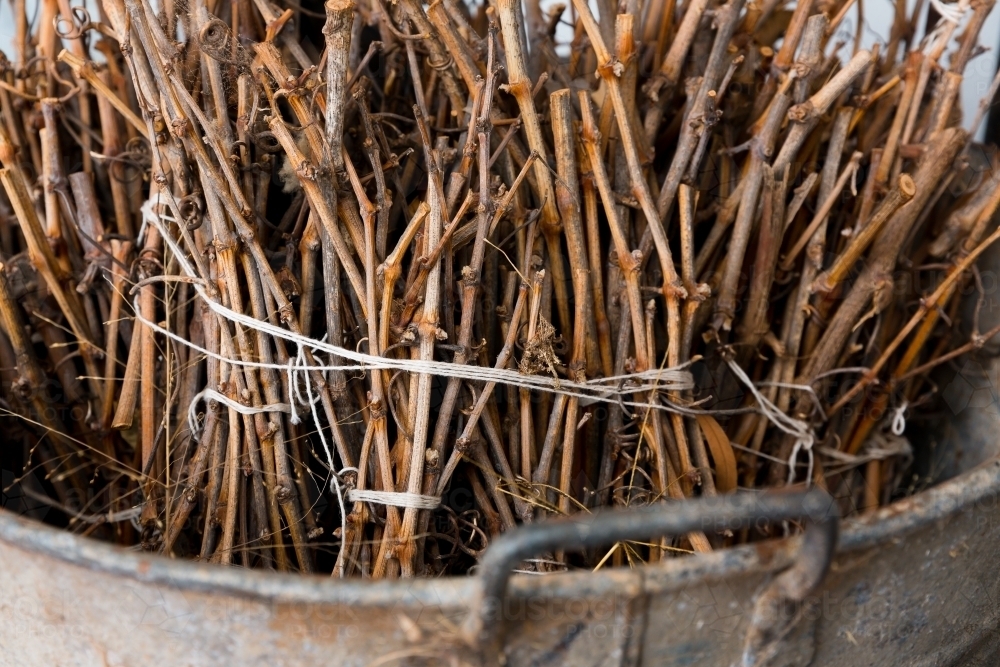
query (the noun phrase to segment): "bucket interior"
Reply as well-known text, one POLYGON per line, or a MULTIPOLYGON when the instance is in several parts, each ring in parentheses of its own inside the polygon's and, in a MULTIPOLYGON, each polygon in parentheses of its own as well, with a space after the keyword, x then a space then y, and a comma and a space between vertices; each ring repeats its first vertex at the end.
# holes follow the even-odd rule
MULTIPOLYGON (((940 366, 927 377, 941 397, 932 411, 908 414, 906 434, 913 444, 915 455, 912 474, 918 480, 911 493, 935 484, 939 484, 1000 455, 1000 344, 995 340, 985 342, 980 350, 940 366)), ((979 331, 987 331, 1000 323, 1000 249, 994 246, 984 254, 978 265, 982 295, 973 283, 966 288, 962 320, 953 325, 960 330, 959 336, 969 337, 975 316, 976 304, 981 300, 978 311, 979 331)))

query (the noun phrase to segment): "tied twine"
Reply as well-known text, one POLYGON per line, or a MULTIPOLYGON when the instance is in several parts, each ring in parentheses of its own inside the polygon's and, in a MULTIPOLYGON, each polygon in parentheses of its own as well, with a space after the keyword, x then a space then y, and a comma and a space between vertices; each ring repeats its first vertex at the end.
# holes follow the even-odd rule
POLYGON ((969 0, 961 0, 955 4, 947 3, 942 0, 930 0, 930 4, 934 7, 935 11, 939 14, 942 20, 956 25, 960 23, 970 5, 969 0))
POLYGON ((441 497, 402 492, 396 492, 354 489, 348 492, 348 501, 353 502, 366 502, 408 508, 433 510, 441 505, 441 497))
POLYGON ((189 430, 195 437, 200 431, 197 415, 197 404, 202 401, 213 401, 224 405, 243 415, 253 415, 271 412, 294 413, 294 408, 286 403, 271 404, 261 407, 248 406, 238 402, 215 390, 207 388, 196 394, 189 406, 187 417, 189 430))
MULTIPOLYGON (((286 373, 291 383, 299 373, 308 376, 308 372, 386 370, 443 376, 478 382, 490 382, 559 394, 580 399, 582 403, 605 402, 642 409, 652 408, 694 415, 700 412, 662 400, 646 403, 623 400, 629 394, 661 391, 681 392, 694 388, 693 376, 685 369, 689 364, 671 368, 657 368, 642 372, 583 381, 540 375, 528 375, 512 370, 428 360, 400 359, 368 354, 305 336, 233 310, 212 299, 205 290, 204 283, 177 242, 163 227, 162 220, 175 221, 170 217, 153 211, 153 201, 149 200, 142 207, 144 220, 156 226, 186 274, 191 278, 197 294, 217 315, 252 330, 285 340, 297 346, 298 352, 294 363, 285 365, 236 359, 219 354, 195 344, 143 317, 136 307, 136 318, 146 326, 182 345, 232 366, 276 370, 286 373), (303 356, 306 349, 316 354, 323 353, 355 362, 351 364, 308 364, 303 356)), ((262 411, 279 411, 266 405, 262 411)), ((299 416, 296 410, 292 418, 299 416)), ((311 387, 307 379, 307 390, 311 387)))
MULTIPOLYGON (((198 433, 197 404, 202 401, 216 401, 244 415, 278 412, 289 414, 292 424, 301 423, 298 405, 304 405, 312 415, 330 473, 330 488, 336 497, 342 520, 341 525, 346 525, 345 495, 340 484, 341 476, 355 468, 344 468, 338 472, 315 406, 320 397, 313 394, 311 372, 356 371, 367 368, 416 372, 483 382, 492 382, 563 394, 580 399, 585 404, 597 401, 614 402, 636 408, 654 408, 685 412, 692 411, 681 406, 665 405, 655 402, 647 404, 624 400, 624 396, 632 393, 659 390, 683 391, 695 387, 691 374, 682 368, 654 369, 646 372, 579 382, 553 377, 524 375, 516 371, 433 361, 389 358, 362 353, 298 334, 223 306, 206 294, 205 283, 191 264, 185 252, 165 228, 163 221, 177 222, 175 218, 158 213, 160 198, 158 193, 142 205, 142 232, 151 224, 156 227, 187 276, 191 279, 197 294, 218 316, 252 330, 286 340, 296 346, 296 355, 283 365, 237 359, 217 353, 195 344, 143 317, 136 297, 134 304, 136 319, 152 330, 207 357, 211 357, 231 366, 275 370, 285 373, 290 403, 270 404, 258 407, 244 405, 212 389, 205 389, 194 398, 188 409, 188 423, 193 435, 198 433), (357 364, 309 364, 305 352, 308 348, 316 357, 322 352, 352 361, 357 364), (305 397, 299 385, 305 384, 305 397)), ((347 495, 348 502, 365 502, 421 509, 434 509, 440 505, 441 498, 412 493, 351 489, 347 495)), ((341 532, 341 547, 343 551, 345 531, 341 532)))
POLYGON ((906 428, 906 421, 905 414, 908 407, 908 402, 904 400, 900 406, 894 409, 894 413, 891 425, 891 432, 896 436, 902 436, 906 428))
POLYGON ((948 3, 941 0, 930 0, 931 5, 939 15, 940 18, 935 26, 924 38, 924 53, 928 54, 938 46, 938 42, 956 28, 949 30, 947 24, 957 27, 962 21, 970 9, 971 4, 970 0, 960 0, 955 3, 948 3))
MULTIPOLYGON (((217 401, 244 415, 274 412, 290 412, 292 424, 300 424, 295 401, 304 402, 297 381, 298 372, 307 366, 302 343, 294 340, 297 345, 297 352, 295 363, 290 359, 287 367, 271 364, 256 364, 262 367, 285 369, 287 373, 289 404, 281 403, 257 407, 243 405, 212 389, 206 389, 196 395, 188 409, 188 423, 193 435, 198 433, 196 407, 199 400, 217 401)), ((331 451, 316 411, 312 408, 320 397, 313 397, 312 383, 308 372, 304 372, 307 400, 316 430, 319 435, 330 472, 330 487, 337 499, 342 521, 341 525, 346 526, 346 512, 339 478, 347 469, 338 472, 335 468, 331 451)), ((161 216, 153 211, 153 200, 149 199, 142 205, 143 227, 148 222, 156 226, 189 277, 199 280, 182 250, 162 226, 161 216)), ((134 304, 136 317, 145 325, 166 335, 178 342, 231 365, 240 365, 239 361, 219 355, 193 344, 142 317, 137 298, 134 304)), ((200 297, 211 306, 216 303, 205 294, 203 285, 196 281, 195 288, 200 297)), ((345 531, 341 531, 341 551, 344 547, 345 531)), ((241 320, 259 321, 241 315, 241 320)), ((240 315, 235 311, 225 309, 234 315, 240 315)), ((159 204, 159 192, 156 197, 159 204)))
MULTIPOLYGON (((188 408, 188 421, 192 433, 198 433, 197 404, 202 401, 216 401, 244 415, 278 412, 289 414, 292 424, 301 424, 299 405, 304 406, 312 416, 330 472, 330 487, 337 499, 342 518, 342 525, 346 525, 345 496, 339 478, 353 467, 337 471, 315 405, 321 397, 313 393, 311 372, 356 371, 367 369, 394 370, 450 377, 479 382, 491 382, 576 397, 581 403, 612 402, 637 409, 658 409, 685 414, 701 413, 665 400, 646 403, 623 400, 626 395, 664 390, 685 391, 694 387, 693 377, 685 365, 674 368, 658 368, 647 371, 580 382, 556 377, 523 374, 517 371, 435 361, 391 358, 367 354, 308 337, 230 309, 210 297, 183 249, 164 227, 163 221, 176 222, 175 218, 157 212, 159 194, 142 205, 143 227, 154 225, 193 284, 198 295, 219 317, 252 330, 288 341, 296 346, 296 355, 285 364, 241 360, 214 352, 195 344, 143 317, 136 301, 135 306, 136 319, 152 330, 199 353, 233 366, 281 371, 285 375, 290 403, 276 403, 257 407, 244 405, 211 388, 201 391, 188 408), (308 364, 306 349, 316 356, 322 353, 356 362, 352 364, 308 364)), ((812 471, 812 436, 807 425, 784 414, 759 393, 742 369, 730 361, 731 368, 750 389, 767 418, 783 431, 798 437, 789 465, 793 478, 795 458, 803 447, 808 452, 810 476, 812 471)), ((401 492, 352 489, 346 494, 348 502, 365 502, 420 509, 434 509, 440 505, 440 497, 401 492)))
POLYGON ((907 439, 903 437, 875 432, 867 439, 860 454, 850 454, 833 447, 816 447, 819 452, 848 467, 854 467, 875 460, 883 460, 899 456, 905 459, 912 459, 913 452, 912 447, 907 439))
MULTIPOLYGON (((765 417, 781 431, 795 438, 795 443, 787 463, 789 470, 787 483, 791 485, 795 482, 797 460, 800 453, 805 450, 808 463, 807 476, 805 482, 807 487, 811 485, 814 467, 814 457, 813 448, 815 437, 809 425, 804 421, 791 417, 783 412, 765 396, 759 392, 756 386, 739 365, 727 357, 726 361, 732 371, 743 384, 747 386, 765 417)), ((801 386, 800 388, 812 391, 810 387, 801 386)))

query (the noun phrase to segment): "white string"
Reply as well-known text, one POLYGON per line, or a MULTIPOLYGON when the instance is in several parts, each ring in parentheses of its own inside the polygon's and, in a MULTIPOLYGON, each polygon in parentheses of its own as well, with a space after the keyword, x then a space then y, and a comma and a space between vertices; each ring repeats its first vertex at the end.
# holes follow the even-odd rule
MULTIPOLYGON (((290 404, 283 404, 293 424, 301 423, 298 404, 308 405, 331 473, 331 488, 337 496, 342 516, 342 525, 346 524, 346 513, 338 476, 331 451, 314 406, 319 397, 313 394, 311 372, 354 371, 361 369, 401 370, 481 382, 490 382, 561 394, 587 401, 615 402, 633 408, 654 408, 678 412, 690 412, 684 408, 657 401, 642 403, 623 400, 626 395, 663 390, 683 391, 694 387, 693 376, 684 366, 602 378, 581 382, 541 375, 526 375, 514 370, 432 361, 381 357, 338 346, 286 330, 269 322, 257 319, 226 307, 209 296, 201 283, 194 283, 196 293, 215 313, 227 320, 259 332, 288 341, 296 346, 297 354, 285 364, 248 361, 224 356, 195 344, 143 317, 136 302, 136 319, 154 331, 203 354, 234 366, 281 371, 286 375, 290 404), (356 364, 308 365, 305 352, 308 348, 317 357, 321 351, 333 357, 352 361, 356 364), (306 396, 301 395, 300 375, 305 384, 306 396)), ((440 498, 407 493, 350 490, 348 499, 424 509, 438 507, 440 498)), ((783 430, 799 437, 797 448, 807 440, 809 450, 813 439, 803 424, 786 416, 760 395, 740 369, 737 374, 750 386, 766 416, 783 430)), ((150 199, 142 207, 143 221, 157 227, 183 270, 191 278, 198 277, 185 252, 163 226, 163 221, 172 219, 156 212, 150 199)), ((245 414, 247 409, 259 412, 265 408, 248 408, 212 394, 211 398, 245 414)))
POLYGON ((964 15, 965 11, 969 4, 966 0, 952 4, 943 2, 943 0, 930 0, 930 3, 943 20, 955 24, 959 24, 964 15))
POLYGON ((834 448, 824 447, 817 447, 815 451, 837 461, 854 466, 874 460, 882 460, 901 455, 907 456, 912 454, 912 448, 907 438, 897 437, 878 437, 882 434, 877 434, 868 439, 861 453, 852 455, 834 448))
POLYGON ((223 404, 244 415, 251 415, 274 412, 290 413, 293 407, 285 403, 270 404, 260 407, 256 407, 244 405, 215 390, 207 388, 195 395, 188 408, 188 425, 191 434, 197 434, 200 430, 198 426, 197 411, 197 404, 201 401, 214 401, 223 404))
MULTIPOLYGON (((294 367, 290 358, 288 367, 289 375, 289 396, 292 404, 280 403, 258 407, 246 406, 231 399, 225 395, 212 389, 205 389, 195 396, 188 409, 188 424, 191 434, 199 433, 197 419, 197 404, 201 401, 215 401, 223 404, 241 414, 250 415, 273 412, 289 413, 293 424, 300 423, 295 406, 297 401, 303 402, 297 381, 298 363, 294 367)), ((313 416, 316 429, 319 435, 331 474, 331 489, 337 498, 342 518, 342 526, 346 524, 346 514, 343 497, 338 478, 344 471, 337 473, 334 467, 332 454, 313 406, 321 397, 313 398, 311 384, 308 373, 305 373, 308 402, 313 416)), ((300 346, 296 361, 305 364, 305 357, 300 346)), ((342 532, 342 548, 343 546, 343 530, 342 532)))
POLYGON ((814 468, 814 455, 812 449, 813 441, 812 437, 805 439, 801 438, 797 439, 794 446, 788 462, 789 472, 787 482, 788 486, 793 484, 796 476, 795 471, 798 455, 802 449, 805 449, 807 456, 807 474, 805 481, 807 489, 811 484, 814 468))
MULTIPOLYGON (((288 384, 288 390, 287 394, 290 398, 294 396, 297 391, 297 377, 294 364, 293 359, 289 358, 287 365, 286 379, 288 384)), ((292 399, 290 414, 291 412, 290 420, 293 425, 298 425, 300 422, 296 407, 296 401, 292 399)))
POLYGON ((900 406, 894 409, 894 413, 891 426, 891 430, 894 435, 899 436, 903 435, 906 427, 906 422, 905 413, 908 407, 908 403, 904 400, 900 406))
POLYGON ((408 508, 433 510, 440 506, 441 498, 436 496, 431 496, 412 493, 353 489, 347 493, 348 502, 366 502, 408 508))
POLYGON ((942 0, 930 0, 930 4, 940 16, 940 18, 934 28, 924 37, 924 53, 928 54, 937 48, 939 40, 951 35, 964 18, 970 8, 970 0, 960 0, 955 3, 947 3, 942 0), (946 24, 951 24, 951 28, 946 24))
POLYGON ((841 462, 841 466, 828 465, 826 471, 831 474, 837 474, 873 460, 883 460, 895 457, 903 457, 903 461, 912 460, 913 450, 907 438, 875 431, 865 442, 859 454, 854 455, 842 452, 834 448, 818 447, 816 448, 819 453, 828 456, 835 461, 841 462))
MULTIPOLYGON (((636 403, 623 401, 623 397, 629 394, 661 390, 682 391, 694 388, 693 376, 684 367, 656 369, 630 375, 595 379, 582 382, 541 375, 527 375, 515 370, 476 366, 429 360, 401 359, 377 356, 338 346, 289 331, 265 321, 250 317, 226 307, 209 297, 202 285, 194 284, 196 292, 211 309, 224 318, 250 329, 289 341, 301 350, 308 349, 315 353, 322 352, 356 362, 360 365, 308 365, 297 359, 298 369, 290 371, 287 365, 272 364, 228 358, 203 348, 144 318, 136 307, 136 318, 157 332, 201 353, 233 365, 252 368, 278 370, 294 375, 298 372, 340 370, 357 372, 361 368, 406 371, 481 382, 492 382, 575 397, 580 399, 616 403, 638 408, 655 408, 671 411, 680 411, 677 407, 666 403, 636 403)), ((162 228, 162 217, 153 212, 148 201, 142 207, 144 217, 157 226, 182 268, 190 277, 198 277, 178 243, 162 228)))
POLYGON ((783 432, 796 438, 795 444, 788 461, 789 472, 788 484, 794 483, 795 477, 795 470, 799 453, 803 450, 807 453, 808 467, 806 482, 807 488, 811 483, 814 466, 814 455, 812 449, 815 439, 811 429, 807 423, 801 420, 791 417, 783 412, 761 393, 739 365, 730 359, 726 359, 727 363, 732 371, 742 383, 746 385, 756 400, 761 411, 768 420, 783 432))
MULTIPOLYGON (((327 441, 314 404, 321 398, 317 396, 314 400, 310 373, 304 370, 303 375, 305 380, 308 405, 327 460, 330 472, 330 486, 337 499, 341 515, 341 553, 344 553, 344 541, 346 537, 346 513, 343 496, 339 480, 339 474, 335 469, 331 450, 327 441)), ((307 367, 306 358, 302 346, 298 345, 296 360, 296 370, 290 377, 297 399, 301 400, 297 379, 298 371, 307 367)), ((293 405, 296 399, 292 398, 293 405)))
POLYGON ((810 385, 801 384, 776 381, 761 381, 755 386, 762 387, 766 387, 770 386, 791 389, 806 392, 812 399, 817 411, 822 412, 823 408, 819 397, 814 388, 810 385))
POLYGON ((582 382, 537 375, 523 375, 517 371, 433 361, 381 357, 356 352, 283 330, 268 323, 241 315, 212 301, 206 295, 202 295, 211 308, 226 318, 272 335, 275 331, 282 332, 281 337, 316 353, 322 352, 355 358, 361 365, 294 364, 290 372, 289 365, 234 359, 209 350, 190 341, 142 316, 136 299, 135 319, 156 332, 199 353, 234 366, 249 368, 275 370, 294 375, 300 372, 355 371, 360 369, 393 370, 444 376, 477 382, 490 382, 575 397, 582 400, 615 403, 637 408, 653 408, 682 413, 692 412, 668 403, 648 403, 624 401, 622 397, 635 393, 655 391, 683 391, 694 388, 693 378, 690 372, 679 368, 655 369, 628 376, 645 382, 623 382, 616 386, 605 386, 609 378, 599 378, 582 382))
POLYGON ((739 444, 731 441, 730 446, 736 449, 773 462, 784 466, 788 466, 788 461, 766 454, 763 452, 739 444))

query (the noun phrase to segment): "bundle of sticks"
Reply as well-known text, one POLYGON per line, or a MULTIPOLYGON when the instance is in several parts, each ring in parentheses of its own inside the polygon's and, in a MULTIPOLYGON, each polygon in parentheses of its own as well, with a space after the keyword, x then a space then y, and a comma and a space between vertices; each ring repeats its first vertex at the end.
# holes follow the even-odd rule
MULTIPOLYGON (((983 291, 975 261, 1000 234, 990 225, 1000 200, 1000 173, 964 127, 958 92, 993 0, 897 8, 889 40, 865 51, 844 21, 862 8, 851 0, 600 1, 550 5, 504 0, 467 6, 458 0, 231 1, 102 0, 97 17, 65 0, 13 1, 16 36, 0 73, 0 365, 5 467, 21 466, 7 485, 46 505, 50 522, 121 545, 226 564, 378 578, 467 572, 495 536, 521 523, 601 508, 671 502, 747 488, 813 484, 831 490, 846 513, 874 509, 913 488, 906 417, 941 408, 933 373, 982 350, 998 330, 979 330, 983 291)), ((698 533, 581 555, 553 553, 523 566, 537 571, 653 561, 763 536, 698 533)), ((978 127, 997 83, 970 126, 978 127)))

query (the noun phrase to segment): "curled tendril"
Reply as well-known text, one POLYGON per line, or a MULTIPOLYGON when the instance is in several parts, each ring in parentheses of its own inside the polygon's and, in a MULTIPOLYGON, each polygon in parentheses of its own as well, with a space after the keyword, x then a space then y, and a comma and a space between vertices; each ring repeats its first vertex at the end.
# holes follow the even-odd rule
POLYGON ((60 38, 69 40, 80 39, 90 30, 95 30, 108 37, 117 39, 116 33, 109 27, 101 23, 92 21, 89 11, 83 6, 75 6, 71 8, 71 17, 67 18, 61 15, 53 17, 53 26, 56 33, 60 38), (68 24, 68 29, 62 29, 68 24))
POLYGON ((200 191, 195 191, 179 200, 178 205, 180 215, 188 231, 194 231, 202 226, 204 218, 204 209, 200 191))
POLYGON ((143 137, 134 137, 127 142, 125 150, 114 156, 105 156, 105 160, 109 163, 109 175, 120 183, 128 184, 142 177, 150 170, 152 162, 148 144, 143 137), (127 168, 131 168, 131 173, 127 168))
POLYGON ((137 136, 130 139, 126 144, 126 152, 133 155, 145 157, 147 161, 151 161, 150 157, 151 153, 148 141, 143 137, 137 136))

